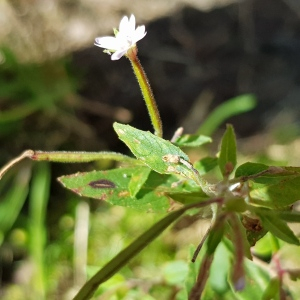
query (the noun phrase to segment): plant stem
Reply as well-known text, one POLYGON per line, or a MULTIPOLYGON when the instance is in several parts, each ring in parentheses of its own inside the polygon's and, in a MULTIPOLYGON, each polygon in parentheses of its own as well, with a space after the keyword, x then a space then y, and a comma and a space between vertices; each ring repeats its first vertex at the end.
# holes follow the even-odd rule
POLYGON ((136 165, 144 165, 134 158, 118 153, 114 152, 104 152, 106 151, 98 152, 80 152, 58 151, 42 151, 26 150, 20 155, 9 162, 4 166, 0 170, 0 180, 6 172, 10 169, 16 164, 22 160, 26 158, 37 161, 47 161, 63 163, 85 163, 100 160, 113 160, 136 165))
POLYGON ((138 58, 137 53, 137 48, 133 48, 127 52, 127 56, 130 61, 140 87, 147 108, 150 116, 151 121, 155 131, 155 135, 162 137, 163 133, 161 120, 160 116, 155 99, 146 74, 138 58))

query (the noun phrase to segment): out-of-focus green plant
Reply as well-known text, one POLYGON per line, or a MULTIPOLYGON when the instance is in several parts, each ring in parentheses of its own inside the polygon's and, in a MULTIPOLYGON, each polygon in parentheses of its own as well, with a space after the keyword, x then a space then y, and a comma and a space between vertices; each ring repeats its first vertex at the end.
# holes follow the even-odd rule
MULTIPOLYGON (((114 275, 170 225, 185 215, 195 216, 202 215, 210 208, 210 221, 207 231, 197 247, 191 251, 191 262, 175 261, 164 267, 160 281, 150 283, 151 288, 156 285, 173 287, 168 299, 261 299, 284 299, 288 288, 284 283, 285 276, 296 279, 300 276, 300 269, 285 267, 280 251, 288 244, 299 246, 299 239, 289 227, 288 222, 300 223, 300 214, 291 208, 300 197, 300 167, 272 166, 254 162, 238 163, 236 139, 233 127, 228 125, 221 140, 219 153, 214 157, 205 157, 193 164, 188 156, 181 148, 198 147, 210 142, 211 138, 200 133, 211 133, 224 118, 251 108, 253 104, 253 96, 246 96, 232 100, 213 113, 195 135, 183 134, 182 129, 177 130, 171 141, 163 139, 163 129, 156 103, 147 78, 137 56, 136 42, 145 36, 145 29, 143 25, 135 29, 135 17, 121 19, 119 31, 115 30, 115 37, 96 38, 96 45, 105 48, 107 53, 112 54, 112 60, 116 60, 125 55, 130 61, 139 84, 153 125, 155 134, 137 129, 128 125, 114 123, 114 129, 121 140, 129 147, 135 158, 112 152, 49 152, 28 150, 1 169, 1 176, 14 165, 24 158, 40 161, 67 162, 85 162, 106 159, 111 159, 121 162, 121 167, 109 170, 89 172, 63 176, 58 179, 63 186, 79 195, 105 201, 113 205, 136 209, 142 213, 151 212, 166 213, 164 217, 144 232, 89 278, 74 297, 75 300, 89 299, 98 293, 107 298, 114 294, 115 299, 138 299, 129 283, 125 288, 122 284, 123 279, 114 275), (272 239, 273 248, 267 251, 272 264, 262 266, 253 261, 253 245, 264 240, 267 236, 272 239), (113 277, 114 283, 112 291, 102 289, 106 281, 113 277), (207 179, 205 175, 216 170, 220 173, 213 179, 207 179)), ((40 263, 44 232, 39 232, 38 264, 40 263)), ((39 225, 44 212, 43 206, 35 214, 39 225)), ((139 283, 131 283, 135 288, 139 283)), ((148 299, 154 299, 148 294, 148 299)))
POLYGON ((67 76, 65 66, 65 61, 47 62, 43 64, 20 64, 9 48, 2 48, 1 50, 2 63, 1 61, 0 80, 1 84, 0 91, 1 110, 0 119, 0 127, 1 131, 5 132, 6 127, 4 126, 21 120, 37 111, 44 111, 52 108, 67 95, 74 91, 76 82, 67 76))

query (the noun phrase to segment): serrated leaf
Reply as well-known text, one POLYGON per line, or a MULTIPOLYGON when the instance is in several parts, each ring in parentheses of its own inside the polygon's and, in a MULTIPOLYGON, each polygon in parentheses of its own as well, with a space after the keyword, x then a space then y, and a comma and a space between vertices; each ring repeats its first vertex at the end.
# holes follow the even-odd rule
POLYGON ((187 134, 180 136, 175 142, 174 144, 180 147, 198 147, 204 144, 213 142, 212 141, 212 139, 210 137, 202 135, 194 134, 187 134))
POLYGON ((259 213, 258 209, 257 212, 258 213, 264 227, 270 231, 273 235, 286 242, 291 244, 300 245, 298 238, 297 238, 293 232, 284 221, 280 220, 277 216, 270 213, 264 214, 261 212, 259 213))
POLYGON ((198 175, 197 171, 192 166, 189 161, 189 157, 179 148, 168 141, 156 136, 149 132, 142 131, 128 125, 119 124, 115 122, 113 126, 120 139, 127 145, 135 156, 153 170, 161 174, 178 174, 187 178, 197 181, 198 175))
POLYGON ((172 204, 167 194, 169 192, 181 191, 181 187, 174 187, 174 183, 179 182, 177 177, 170 175, 163 175, 153 172, 150 173, 146 181, 135 196, 136 197, 132 197, 129 191, 130 182, 133 176, 138 172, 144 172, 146 167, 136 167, 134 168, 124 168, 102 171, 96 171, 84 173, 79 173, 63 176, 58 179, 64 186, 81 196, 89 197, 105 201, 113 205, 116 205, 134 208, 138 210, 160 212, 167 211, 172 204))
POLYGON ((225 132, 222 139, 221 143, 221 147, 218 161, 219 163, 219 167, 223 176, 228 176, 233 170, 236 165, 237 160, 236 149, 236 140, 234 130, 232 126, 228 124, 225 132))

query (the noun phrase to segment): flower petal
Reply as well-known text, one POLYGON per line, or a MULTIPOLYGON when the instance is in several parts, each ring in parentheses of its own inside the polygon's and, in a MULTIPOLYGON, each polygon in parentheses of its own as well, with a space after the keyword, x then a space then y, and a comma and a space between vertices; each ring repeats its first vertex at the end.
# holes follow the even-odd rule
POLYGON ((131 35, 134 33, 135 29, 136 22, 135 17, 133 14, 130 16, 128 27, 128 33, 131 35))
POLYGON ((145 31, 145 27, 143 24, 142 26, 138 26, 135 31, 133 35, 132 42, 133 40, 133 44, 134 44, 138 41, 142 39, 146 34, 147 32, 145 31))
POLYGON ((121 19, 119 27, 119 33, 122 33, 123 34, 128 31, 129 23, 128 17, 126 16, 125 16, 121 19))
POLYGON ((126 55, 126 53, 128 49, 124 50, 121 50, 117 51, 111 55, 111 60, 119 60, 125 53, 126 55))
POLYGON ((115 37, 111 37, 107 36, 108 37, 100 37, 95 39, 95 45, 99 47, 108 49, 109 50, 116 50, 120 48, 119 42, 115 37))
POLYGON ((132 14, 129 19, 126 15, 121 20, 119 26, 119 31, 114 29, 115 37, 108 37, 110 36, 95 38, 95 45, 102 48, 106 48, 105 52, 109 54, 113 53, 111 57, 112 60, 116 60, 120 59, 124 55, 125 55, 130 48, 136 47, 136 42, 142 39, 146 35, 145 26, 139 26, 135 29, 136 24, 136 20, 134 15, 132 14))

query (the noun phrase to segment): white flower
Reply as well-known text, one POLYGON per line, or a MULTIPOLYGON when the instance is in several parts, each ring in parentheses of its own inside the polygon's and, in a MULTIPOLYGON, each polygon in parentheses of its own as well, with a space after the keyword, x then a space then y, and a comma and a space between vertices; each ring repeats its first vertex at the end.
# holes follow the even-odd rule
POLYGON ((111 36, 103 37, 99 37, 95 39, 95 45, 102 48, 106 48, 105 52, 109 53, 114 52, 111 57, 111 60, 117 60, 127 53, 128 50, 136 46, 136 42, 142 39, 146 34, 144 25, 135 28, 136 23, 134 15, 131 15, 129 20, 127 16, 123 17, 120 23, 119 27, 119 31, 115 30, 115 37, 109 37, 111 36))

